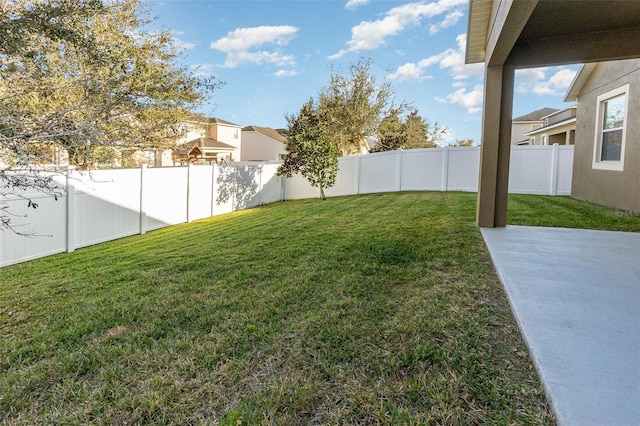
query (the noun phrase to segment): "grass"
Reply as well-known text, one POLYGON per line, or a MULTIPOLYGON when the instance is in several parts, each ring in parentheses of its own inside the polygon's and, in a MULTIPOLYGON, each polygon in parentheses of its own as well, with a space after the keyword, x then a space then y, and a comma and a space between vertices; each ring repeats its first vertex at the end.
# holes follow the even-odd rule
MULTIPOLYGON (((0 269, 0 424, 31 424, 264 424, 285 425, 308 424, 448 424, 547 425, 555 422, 475 222, 476 194, 416 192, 339 197, 323 202, 314 199, 279 203, 174 227, 0 269)), ((510 198, 509 223, 640 231, 640 217, 560 197, 517 196, 510 198)))

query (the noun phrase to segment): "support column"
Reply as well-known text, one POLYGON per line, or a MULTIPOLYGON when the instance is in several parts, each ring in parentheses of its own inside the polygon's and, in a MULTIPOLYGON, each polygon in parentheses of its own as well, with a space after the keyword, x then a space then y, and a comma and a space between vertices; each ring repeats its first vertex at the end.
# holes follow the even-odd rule
POLYGON ((506 227, 508 187, 511 130, 515 68, 507 65, 485 67, 485 76, 480 168, 476 222, 479 227, 506 227))

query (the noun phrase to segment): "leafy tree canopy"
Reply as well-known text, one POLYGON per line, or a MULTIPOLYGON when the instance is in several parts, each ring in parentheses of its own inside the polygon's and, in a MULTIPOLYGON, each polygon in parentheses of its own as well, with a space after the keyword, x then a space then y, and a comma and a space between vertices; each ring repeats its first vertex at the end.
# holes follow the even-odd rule
POLYGON ((387 108, 391 103, 393 94, 389 81, 378 84, 376 79, 371 73, 371 60, 362 60, 350 66, 348 75, 341 74, 332 70, 329 84, 320 91, 318 108, 327 122, 328 132, 337 143, 343 155, 359 154, 365 146, 366 137, 375 135, 387 108))
MULTIPOLYGON (((169 31, 152 32, 144 29, 153 19, 140 0, 11 0, 0 2, 0 196, 6 197, 27 188, 33 188, 50 193, 60 192, 50 180, 38 177, 33 173, 51 162, 51 157, 60 150, 66 151, 70 164, 83 168, 93 168, 106 158, 136 149, 165 148, 174 143, 178 126, 188 112, 203 102, 224 83, 213 79, 200 79, 187 69, 175 63, 180 54, 169 31)), ((8 217, 4 215, 0 228, 8 226, 8 217)))
POLYGON ((287 118, 289 136, 287 146, 287 155, 278 170, 279 175, 289 177, 298 172, 309 181, 311 185, 320 189, 321 199, 326 200, 324 189, 334 186, 338 170, 338 159, 341 151, 331 137, 326 125, 327 121, 318 108, 313 99, 303 105, 297 115, 288 115, 287 118))
POLYGON ((436 143, 443 139, 445 133, 447 128, 441 126, 436 122, 433 126, 425 119, 419 115, 417 109, 411 109, 408 115, 403 119, 401 118, 402 108, 392 108, 382 120, 378 128, 377 143, 372 151, 377 152, 401 149, 429 148, 438 146, 436 143))

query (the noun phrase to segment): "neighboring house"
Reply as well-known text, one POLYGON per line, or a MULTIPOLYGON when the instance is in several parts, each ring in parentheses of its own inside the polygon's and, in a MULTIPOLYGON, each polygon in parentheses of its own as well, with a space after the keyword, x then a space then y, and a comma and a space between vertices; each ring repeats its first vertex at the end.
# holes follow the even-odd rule
POLYGON ((564 145, 573 145, 575 140, 576 116, 577 106, 572 106, 565 109, 556 111, 546 116, 542 117, 542 126, 525 133, 526 140, 521 142, 517 145, 551 145, 555 144, 564 145))
POLYGON ((214 139, 205 137, 201 137, 179 145, 172 151, 172 160, 174 164, 187 164, 191 163, 196 164, 213 163, 217 163, 228 158, 231 158, 235 150, 235 147, 218 141, 214 139))
POLYGON ((287 153, 286 149, 288 140, 284 130, 255 126, 242 127, 242 147, 240 157, 240 161, 269 161, 282 160, 287 153))
POLYGON ((621 209, 640 212, 640 59, 625 60, 584 64, 576 76, 565 97, 565 102, 577 102, 578 119, 576 126, 572 195, 577 198, 621 209))
POLYGON ((171 164, 167 164, 165 153, 162 157, 159 165, 156 158, 156 166, 161 166, 190 163, 199 163, 227 161, 239 161, 241 156, 242 139, 240 126, 218 118, 208 118, 200 116, 194 116, 183 124, 183 135, 176 143, 176 147, 171 152, 171 164))
POLYGON ((512 119, 511 142, 512 145, 523 145, 529 143, 529 139, 526 135, 527 133, 544 125, 544 117, 548 116, 548 115, 558 111, 557 109, 546 107, 512 119))

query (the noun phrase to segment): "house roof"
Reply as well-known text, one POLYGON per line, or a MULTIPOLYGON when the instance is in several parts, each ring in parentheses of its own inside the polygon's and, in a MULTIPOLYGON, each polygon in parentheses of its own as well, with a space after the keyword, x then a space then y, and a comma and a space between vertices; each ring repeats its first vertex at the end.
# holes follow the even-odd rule
POLYGON ((588 63, 582 65, 571 84, 564 98, 564 102, 576 102, 578 94, 581 92, 584 85, 589 78, 594 69, 597 67, 598 63, 588 63))
POLYGON ((207 117, 197 114, 192 114, 188 117, 188 121, 192 121, 200 123, 211 124, 221 124, 233 126, 240 127, 240 126, 234 123, 214 117, 207 117))
POLYGON ((177 146, 174 151, 177 153, 188 153, 197 147, 202 152, 208 151, 209 152, 223 152, 235 150, 235 147, 211 138, 202 137, 202 138, 195 139, 177 146))
POLYGON ((242 131, 245 132, 253 131, 258 133, 275 141, 283 144, 287 144, 287 137, 283 134, 283 130, 281 128, 280 130, 271 128, 261 127, 252 125, 242 128, 242 131))
POLYGON ((554 108, 544 107, 546 108, 539 109, 530 113, 512 119, 513 122, 522 122, 541 121, 545 117, 556 112, 560 110, 554 108))
POLYGON ((573 116, 560 121, 532 130, 529 132, 525 133, 526 136, 530 136, 535 134, 542 133, 546 131, 572 123, 576 123, 576 118, 577 117, 573 116))

